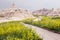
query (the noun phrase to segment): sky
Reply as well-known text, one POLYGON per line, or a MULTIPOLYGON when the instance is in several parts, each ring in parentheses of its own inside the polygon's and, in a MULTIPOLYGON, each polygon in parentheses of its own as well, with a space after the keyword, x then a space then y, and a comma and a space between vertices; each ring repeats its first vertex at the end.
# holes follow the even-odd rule
POLYGON ((11 7, 12 3, 15 3, 18 8, 28 9, 32 11, 34 10, 38 10, 44 8, 49 8, 47 9, 56 8, 60 8, 60 0, 0 0, 0 10, 3 9, 11 7))

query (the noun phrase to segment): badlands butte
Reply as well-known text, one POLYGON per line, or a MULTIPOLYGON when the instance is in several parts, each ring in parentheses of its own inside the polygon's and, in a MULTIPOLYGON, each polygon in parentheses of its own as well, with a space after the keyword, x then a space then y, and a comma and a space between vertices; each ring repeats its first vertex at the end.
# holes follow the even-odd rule
POLYGON ((3 9, 5 10, 0 11, 0 20, 19 20, 27 18, 33 18, 33 16, 31 12, 28 11, 30 10, 19 8, 18 9, 14 3, 13 3, 11 8, 3 9))
POLYGON ((28 18, 35 18, 34 15, 43 16, 56 16, 60 17, 60 9, 56 9, 52 8, 53 9, 47 9, 45 8, 31 12, 30 11, 26 9, 18 8, 16 6, 14 2, 12 5, 12 7, 4 9, 0 11, 0 21, 6 20, 4 21, 9 20, 20 20, 28 18))

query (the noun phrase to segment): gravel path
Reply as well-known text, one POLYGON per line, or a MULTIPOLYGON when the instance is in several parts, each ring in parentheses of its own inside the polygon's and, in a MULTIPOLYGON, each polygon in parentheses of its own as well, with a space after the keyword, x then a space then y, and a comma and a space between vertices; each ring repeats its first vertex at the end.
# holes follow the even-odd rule
POLYGON ((30 24, 24 24, 27 26, 31 27, 32 29, 36 29, 36 33, 37 32, 39 36, 43 38, 43 40, 60 40, 60 34, 54 33, 50 31, 40 28, 36 26, 28 25, 30 24))

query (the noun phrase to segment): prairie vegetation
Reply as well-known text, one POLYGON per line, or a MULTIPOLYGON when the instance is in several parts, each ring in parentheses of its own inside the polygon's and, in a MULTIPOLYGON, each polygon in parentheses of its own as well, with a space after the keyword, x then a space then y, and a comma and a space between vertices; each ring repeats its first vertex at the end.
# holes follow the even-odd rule
POLYGON ((35 31, 31 30, 31 28, 24 27, 26 26, 18 21, 11 21, 13 22, 8 22, 0 23, 0 40, 42 40, 36 33, 35 31))
POLYGON ((43 28, 50 30, 54 32, 60 33, 60 17, 49 17, 43 16, 41 21, 32 21, 35 20, 30 18, 30 20, 27 19, 22 21, 25 23, 30 24, 43 28))

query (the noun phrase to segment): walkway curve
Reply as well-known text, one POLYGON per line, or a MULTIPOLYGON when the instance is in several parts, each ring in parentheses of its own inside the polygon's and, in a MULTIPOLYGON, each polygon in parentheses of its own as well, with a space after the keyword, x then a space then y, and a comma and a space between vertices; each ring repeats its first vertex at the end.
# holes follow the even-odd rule
POLYGON ((60 40, 60 34, 54 33, 50 31, 40 28, 39 27, 27 24, 24 24, 28 27, 31 27, 32 29, 36 29, 36 33, 37 32, 39 36, 43 38, 43 40, 60 40))

